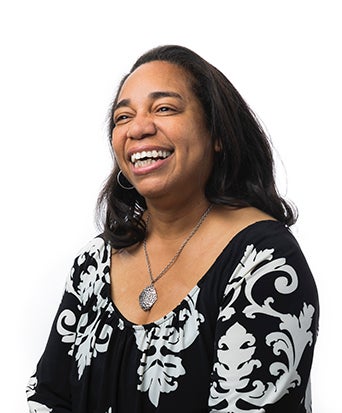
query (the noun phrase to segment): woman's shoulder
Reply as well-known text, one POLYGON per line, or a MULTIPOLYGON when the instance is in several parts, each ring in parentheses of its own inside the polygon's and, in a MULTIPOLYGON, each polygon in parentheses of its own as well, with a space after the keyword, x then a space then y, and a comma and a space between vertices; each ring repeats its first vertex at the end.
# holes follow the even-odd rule
POLYGON ((229 232, 226 242, 222 243, 223 247, 221 257, 227 265, 233 265, 244 260, 249 256, 251 260, 254 255, 260 258, 265 255, 270 259, 277 257, 281 257, 294 263, 301 262, 305 263, 305 258, 297 240, 288 226, 261 211, 254 208, 244 208, 237 210, 231 210, 225 211, 222 208, 221 212, 219 225, 215 226, 220 235, 224 231, 229 232))
POLYGON ((81 247, 78 251, 74 260, 72 268, 71 273, 73 277, 78 279, 98 270, 103 267, 109 265, 110 257, 110 248, 109 244, 105 241, 101 234, 96 236, 89 241, 81 247))
POLYGON ((275 220, 262 220, 251 224, 244 228, 241 232, 237 234, 237 238, 242 242, 246 244, 252 244, 259 249, 273 249, 288 254, 295 251, 301 252, 300 246, 290 227, 283 223, 275 220))
POLYGON ((289 230, 287 226, 276 220, 271 216, 253 207, 239 208, 234 209, 225 207, 219 207, 216 211, 214 230, 218 237, 222 237, 224 245, 228 244, 228 246, 238 244, 249 242, 260 244, 263 240, 270 243, 274 239, 284 238, 289 230))
POLYGON ((283 223, 272 219, 264 219, 248 224, 235 234, 235 235, 227 246, 227 248, 239 255, 243 251, 268 251, 277 256, 289 257, 304 258, 301 248, 296 238, 289 227, 283 223))
POLYGON ((318 302, 316 285, 309 265, 296 238, 289 227, 283 223, 273 219, 263 219, 251 223, 242 228, 229 242, 222 253, 221 257, 219 270, 225 268, 230 270, 225 272, 227 275, 224 281, 229 286, 240 280, 249 280, 250 285, 254 285, 255 282, 262 279, 264 283, 262 287, 266 289, 278 288, 282 285, 293 285, 298 294, 307 297, 312 302, 318 302))
POLYGON ((105 286, 109 285, 110 255, 111 248, 100 234, 89 241, 78 251, 66 281, 65 292, 70 296, 74 296, 82 306, 86 305, 92 297, 97 297, 101 291, 105 286))
POLYGON ((243 267, 245 271, 250 267, 251 273, 253 273, 262 266, 266 265, 267 268, 272 268, 276 271, 281 271, 285 268, 289 268, 301 275, 302 281, 312 283, 313 278, 310 268, 299 243, 290 228, 283 223, 272 219, 263 219, 249 224, 240 230, 227 245, 224 252, 225 260, 236 266, 243 267))
POLYGON ((108 244, 105 240, 102 234, 99 234, 87 242, 80 248, 76 254, 76 259, 78 259, 87 256, 91 256, 95 258, 96 258, 107 249, 108 249, 108 244))
POLYGON ((222 222, 219 222, 220 227, 229 229, 231 233, 231 242, 236 239, 256 241, 276 239, 281 240, 290 239, 294 242, 294 238, 288 226, 277 220, 268 214, 256 208, 252 207, 233 209, 223 207, 219 210, 218 219, 222 222))

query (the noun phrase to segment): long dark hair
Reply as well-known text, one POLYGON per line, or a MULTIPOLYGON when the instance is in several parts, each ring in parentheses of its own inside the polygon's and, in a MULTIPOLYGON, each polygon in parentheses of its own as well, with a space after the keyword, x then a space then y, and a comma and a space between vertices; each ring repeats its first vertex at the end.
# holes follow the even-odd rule
MULTIPOLYGON (((206 115, 206 123, 213 142, 218 142, 221 150, 214 153, 213 169, 206 185, 206 197, 211 203, 238 207, 253 206, 269 214, 281 222, 289 226, 296 222, 296 209, 280 196, 276 187, 274 175, 274 164, 271 146, 266 134, 253 112, 229 80, 216 68, 190 49, 175 45, 167 45, 155 48, 142 55, 121 82, 110 110, 108 129, 109 139, 111 140, 114 125, 113 114, 121 88, 128 76, 143 64, 153 61, 165 61, 180 66, 188 73, 193 90, 203 107, 206 115)), ((115 248, 123 248, 134 244, 144 239, 146 227, 141 215, 146 208, 145 199, 134 189, 124 189, 117 184, 118 166, 114 161, 114 167, 99 197, 97 207, 99 220, 102 224, 103 236, 115 248)))

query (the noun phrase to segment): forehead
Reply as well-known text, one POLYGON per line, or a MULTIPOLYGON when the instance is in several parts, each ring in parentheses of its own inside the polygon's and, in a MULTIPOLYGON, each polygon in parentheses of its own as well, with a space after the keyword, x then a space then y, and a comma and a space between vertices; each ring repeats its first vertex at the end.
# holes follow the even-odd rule
POLYGON ((155 91, 175 91, 183 95, 192 95, 191 84, 191 78, 187 71, 178 65, 162 61, 152 61, 139 66, 134 72, 130 74, 124 83, 119 93, 118 98, 119 100, 125 98, 132 98, 136 95, 147 95, 155 91))

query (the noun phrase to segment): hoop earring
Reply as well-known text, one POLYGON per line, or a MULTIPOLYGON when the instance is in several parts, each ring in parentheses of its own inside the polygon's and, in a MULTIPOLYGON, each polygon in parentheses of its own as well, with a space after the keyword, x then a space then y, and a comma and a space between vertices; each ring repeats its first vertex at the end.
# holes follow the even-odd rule
POLYGON ((120 177, 122 176, 127 180, 125 181, 129 182, 124 176, 122 173, 122 171, 121 169, 117 175, 116 179, 119 186, 124 189, 129 190, 134 189, 134 185, 128 186, 123 185, 120 181, 120 177))

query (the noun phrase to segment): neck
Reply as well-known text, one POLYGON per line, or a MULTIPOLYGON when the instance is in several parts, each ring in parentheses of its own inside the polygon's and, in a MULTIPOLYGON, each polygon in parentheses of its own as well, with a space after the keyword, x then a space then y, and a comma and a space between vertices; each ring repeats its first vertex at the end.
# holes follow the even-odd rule
POLYGON ((159 209, 157 206, 150 202, 147 203, 149 216, 148 235, 157 238, 171 241, 182 237, 190 232, 197 223, 201 216, 206 211, 210 204, 207 199, 204 198, 195 202, 190 201, 171 206, 168 208, 159 209))

